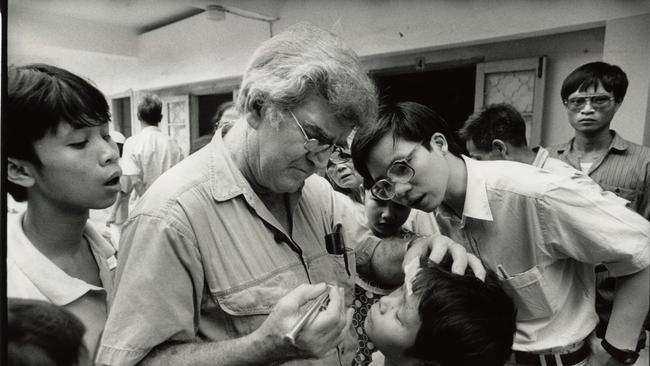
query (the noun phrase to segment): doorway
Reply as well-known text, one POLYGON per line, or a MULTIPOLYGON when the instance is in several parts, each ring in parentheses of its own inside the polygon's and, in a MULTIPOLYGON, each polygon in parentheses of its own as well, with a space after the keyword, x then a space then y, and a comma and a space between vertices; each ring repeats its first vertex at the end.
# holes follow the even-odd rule
POLYGON ((383 70, 378 70, 372 73, 378 89, 381 105, 405 101, 416 102, 427 106, 437 112, 448 123, 453 132, 461 128, 464 122, 474 110, 474 105, 476 78, 476 64, 466 64, 458 67, 414 72, 412 67, 383 70))
POLYGON ((233 100, 233 92, 228 92, 226 93, 217 94, 199 95, 198 98, 198 114, 199 136, 211 134, 214 132, 214 123, 213 119, 219 106, 223 103, 228 102, 233 100))

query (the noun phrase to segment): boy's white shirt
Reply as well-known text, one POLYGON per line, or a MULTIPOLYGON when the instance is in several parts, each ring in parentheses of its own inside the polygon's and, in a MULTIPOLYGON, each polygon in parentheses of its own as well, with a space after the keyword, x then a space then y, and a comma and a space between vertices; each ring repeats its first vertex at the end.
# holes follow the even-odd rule
POLYGON ((86 223, 83 235, 87 240, 98 267, 103 287, 96 286, 69 275, 57 266, 38 250, 26 236, 22 225, 24 213, 7 215, 7 297, 40 300, 48 302, 67 309, 80 318, 86 327, 84 341, 92 356, 96 348, 107 314, 98 314, 96 310, 90 308, 97 297, 85 295, 91 292, 101 292, 106 297, 112 286, 112 279, 116 265, 116 251, 94 228, 90 223, 86 223))

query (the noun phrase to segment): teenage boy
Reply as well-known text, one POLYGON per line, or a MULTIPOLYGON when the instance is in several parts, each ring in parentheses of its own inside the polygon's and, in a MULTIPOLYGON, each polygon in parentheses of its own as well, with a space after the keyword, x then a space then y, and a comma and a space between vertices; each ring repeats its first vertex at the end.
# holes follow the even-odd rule
POLYGON ((489 270, 484 282, 478 279, 470 272, 463 275, 451 274, 448 262, 436 264, 422 256, 414 272, 408 271, 406 283, 389 295, 383 297, 370 308, 364 324, 367 335, 380 352, 373 353, 372 366, 413 365, 462 366, 499 366, 504 364, 510 355, 515 331, 516 310, 512 301, 500 286, 494 273, 489 270))
MULTIPOLYGON (((614 116, 623 102, 628 86, 628 80, 625 73, 620 67, 602 62, 593 62, 582 65, 569 74, 564 81, 561 88, 561 99, 567 110, 568 120, 576 134, 568 142, 548 148, 551 155, 586 173, 605 190, 613 193, 629 201, 629 207, 650 221, 650 148, 635 144, 624 139, 610 127, 614 116)), ((596 302, 597 310, 600 320, 597 330, 598 336, 602 337, 612 310, 612 298, 616 285, 615 281, 603 267, 599 266, 597 270, 598 289, 596 302)), ((639 346, 644 346, 645 333, 641 335, 639 346)), ((644 328, 648 329, 647 319, 644 328)))
POLYGON ((438 217, 442 232, 460 240, 491 269, 498 272, 503 285, 513 298, 518 309, 517 330, 513 347, 515 364, 538 364, 559 359, 565 365, 583 364, 587 355, 585 341, 596 325, 597 317, 594 308, 595 286, 594 263, 604 263, 619 281, 611 319, 602 344, 594 342, 591 362, 604 365, 611 357, 628 362, 635 358, 636 339, 648 308, 650 223, 638 214, 622 206, 619 201, 568 178, 528 165, 505 161, 479 162, 461 155, 456 147, 448 142, 450 132, 441 118, 425 106, 409 102, 398 104, 384 115, 375 126, 362 127, 355 136, 352 151, 355 166, 375 196, 428 212, 447 213, 438 217))
POLYGON ((112 272, 116 264, 115 251, 88 222, 89 209, 102 209, 112 205, 120 188, 119 181, 121 172, 118 162, 118 149, 110 137, 108 128, 109 114, 108 105, 102 93, 87 81, 65 70, 49 65, 35 64, 26 66, 9 68, 8 73, 6 124, 9 136, 7 140, 7 190, 16 200, 28 202, 26 212, 8 217, 7 228, 7 296, 48 301, 70 311, 82 321, 87 330, 83 338, 86 347, 93 356, 107 317, 107 293, 111 290, 112 272))

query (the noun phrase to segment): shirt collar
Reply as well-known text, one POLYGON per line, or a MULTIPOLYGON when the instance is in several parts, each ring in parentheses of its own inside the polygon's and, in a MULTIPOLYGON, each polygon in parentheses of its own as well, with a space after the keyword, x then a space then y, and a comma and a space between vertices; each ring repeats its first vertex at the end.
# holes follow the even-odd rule
POLYGON ((36 248, 26 236, 22 224, 25 212, 8 218, 8 224, 11 228, 8 232, 8 259, 12 260, 38 289, 44 295, 53 303, 59 306, 64 306, 76 300, 90 291, 106 291, 109 274, 101 270, 107 265, 115 264, 115 249, 102 238, 92 227, 90 223, 86 223, 83 236, 87 239, 91 250, 100 270, 100 276, 105 288, 92 285, 80 279, 70 276, 52 262, 36 248))
POLYGON ((467 173, 467 184, 464 207, 463 210, 463 217, 467 217, 489 221, 493 221, 493 217, 491 212, 487 195, 487 188, 485 176, 481 170, 480 163, 464 155, 462 157, 465 162, 467 173))
POLYGON ((534 161, 532 162, 532 166, 539 167, 543 167, 545 163, 549 156, 549 151, 540 146, 533 148, 533 151, 537 153, 536 154, 534 161))
POLYGON ((142 128, 141 131, 150 130, 160 131, 160 130, 159 126, 150 125, 146 125, 148 126, 142 128))
MULTIPOLYGON (((615 130, 610 130, 610 134, 612 135, 612 140, 608 149, 608 151, 612 150, 623 151, 627 150, 629 146, 628 142, 621 137, 615 130)), ((559 146, 557 149, 558 154, 562 154, 566 151, 571 151, 575 138, 573 137, 567 142, 559 146)))
POLYGON ((210 142, 209 150, 211 155, 209 168, 210 170, 210 184, 213 197, 216 201, 225 201, 239 195, 244 195, 247 201, 253 200, 254 195, 250 185, 243 176, 238 168, 230 156, 229 152, 225 145, 219 129, 210 142))
POLYGON ((614 130, 610 130, 613 136, 613 138, 610 144, 609 150, 613 150, 612 149, 620 151, 624 151, 628 149, 629 145, 627 141, 625 140, 618 134, 614 130))

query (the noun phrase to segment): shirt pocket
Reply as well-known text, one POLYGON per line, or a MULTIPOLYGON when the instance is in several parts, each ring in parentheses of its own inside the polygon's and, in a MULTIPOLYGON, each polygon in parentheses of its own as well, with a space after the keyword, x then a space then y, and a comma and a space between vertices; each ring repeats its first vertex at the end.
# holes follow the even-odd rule
POLYGON ((641 193, 641 191, 637 189, 628 188, 616 186, 600 183, 601 186, 604 190, 612 192, 618 196, 631 202, 633 206, 636 202, 638 198, 641 193))
POLYGON ((236 337, 251 333, 259 327, 270 313, 279 300, 289 292, 297 287, 300 283, 297 277, 290 272, 285 272, 250 283, 238 286, 234 286, 227 290, 212 293, 213 299, 224 312, 229 315, 230 322, 234 332, 230 335, 236 337))
POLYGON ((356 264, 355 251, 351 248, 346 248, 347 264, 343 254, 324 254, 315 256, 309 260, 309 268, 313 283, 326 282, 330 284, 334 284, 341 287, 345 290, 345 302, 347 306, 351 306, 353 302, 354 288, 356 277, 356 264))
POLYGON ((551 316, 554 311, 552 295, 543 275, 538 265, 525 272, 509 276, 501 279, 501 283, 504 289, 512 298, 517 308, 517 320, 522 321, 547 318, 551 316))

